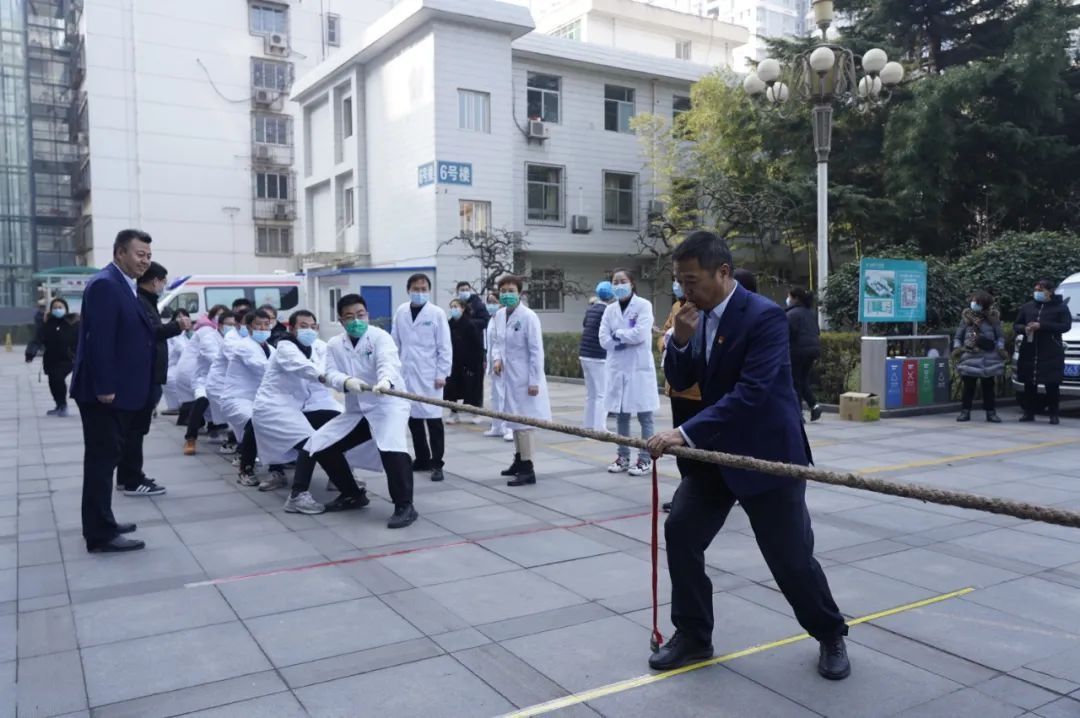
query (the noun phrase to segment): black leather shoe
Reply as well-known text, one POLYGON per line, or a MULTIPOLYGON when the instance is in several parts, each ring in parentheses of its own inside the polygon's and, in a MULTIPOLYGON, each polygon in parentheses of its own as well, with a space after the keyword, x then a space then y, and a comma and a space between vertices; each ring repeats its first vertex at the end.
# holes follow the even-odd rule
POLYGON ((650 668, 663 671, 670 670, 712 658, 715 651, 710 643, 703 643, 687 637, 677 631, 659 650, 650 657, 649 664, 650 668))
POLYGON ((444 480, 445 476, 442 468, 433 468, 431 472, 430 478, 432 482, 440 482, 444 480))
POLYGON ((340 495, 333 501, 325 505, 326 512, 336 512, 361 509, 369 505, 370 500, 364 490, 360 494, 351 496, 340 495))
POLYGON ((664 502, 661 507, 661 510, 666 513, 670 513, 672 508, 672 502, 664 502))
POLYGON ((841 680, 846 678, 850 675, 851 669, 846 650, 845 639, 841 637, 820 641, 820 647, 818 669, 819 674, 828 680, 841 680))
POLYGON ((536 484, 536 477, 532 461, 521 461, 518 467, 518 471, 515 476, 507 482, 507 485, 513 487, 536 484))
POLYGON ((1024 412, 1019 419, 1019 422, 1025 423, 1034 422, 1035 418, 1034 414, 1028 412, 1024 412))
POLYGON ((412 464, 412 469, 414 472, 423 471, 427 471, 431 470, 431 466, 430 461, 426 461, 414 460, 412 464))
POLYGON ((117 534, 124 534, 131 533, 135 531, 137 527, 135 523, 117 523, 117 534))
POLYGON ((986 412, 986 421, 989 423, 1002 423, 1000 418, 995 411, 991 410, 986 412))
POLYGON ((818 421, 821 417, 823 412, 820 406, 816 406, 811 409, 810 415, 812 423, 818 421))
POLYGON ((971 419, 971 414, 970 410, 962 410, 955 421, 960 422, 969 422, 971 419))
POLYGON ((1049 418, 1049 423, 1052 425, 1059 425, 1060 421, 1059 416, 1055 415, 1051 415, 1049 418))
POLYGON ((138 540, 128 539, 121 536, 118 536, 107 542, 87 548, 89 552, 94 553, 128 552, 143 549, 145 545, 144 541, 138 540))
POLYGON ((387 524, 388 528, 393 529, 403 528, 409 526, 418 518, 418 514, 412 504, 397 506, 393 515, 387 524))
POLYGON ((517 475, 522 462, 521 463, 520 453, 515 453, 513 463, 506 469, 501 472, 501 476, 513 477, 517 475))

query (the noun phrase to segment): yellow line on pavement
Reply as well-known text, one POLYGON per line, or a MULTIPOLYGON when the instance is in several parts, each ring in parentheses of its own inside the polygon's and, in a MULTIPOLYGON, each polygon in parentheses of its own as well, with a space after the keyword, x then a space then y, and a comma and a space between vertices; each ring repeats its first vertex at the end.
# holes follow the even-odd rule
POLYGON ((963 454, 940 457, 915 461, 902 464, 872 467, 859 470, 855 473, 868 474, 947 464, 958 461, 989 457, 1060 446, 1077 443, 1078 439, 1066 439, 1019 446, 988 450, 963 454))
MULTIPOLYGON (((707 667, 723 663, 808 639, 809 635, 805 633, 769 643, 752 647, 665 672, 644 675, 581 692, 505 714, 504 718, 530 718, 658 682, 662 680, 707 667)), ((972 592, 974 588, 969 587, 864 616, 848 621, 849 627, 955 598, 972 592)))

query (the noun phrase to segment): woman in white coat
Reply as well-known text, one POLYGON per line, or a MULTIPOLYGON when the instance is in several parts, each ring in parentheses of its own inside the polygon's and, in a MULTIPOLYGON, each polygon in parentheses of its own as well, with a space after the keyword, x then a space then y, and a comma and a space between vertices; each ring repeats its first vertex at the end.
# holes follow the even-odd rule
POLYGON ((222 307, 213 321, 207 317, 196 322, 196 330, 191 342, 181 359, 181 365, 190 364, 190 382, 191 394, 194 398, 189 413, 183 454, 193 456, 196 452, 196 440, 205 415, 209 415, 208 435, 212 438, 216 436, 221 427, 216 424, 212 413, 208 411, 210 407, 207 384, 211 367, 220 354, 224 340, 223 335, 229 327, 235 329, 235 318, 232 312, 222 307))
MULTIPOLYGON (((637 414, 643 439, 649 439, 654 433, 653 413, 659 408, 659 396, 654 357, 652 351, 653 311, 651 302, 637 296, 632 271, 618 268, 613 274, 611 280, 616 301, 607 307, 603 316, 599 333, 600 343, 607 353, 606 364, 606 409, 617 414, 617 430, 620 436, 630 437, 631 414, 637 414)), ((639 450, 636 464, 630 465, 630 447, 619 445, 617 459, 607 468, 612 474, 626 471, 635 476, 643 475, 652 470, 652 460, 647 450, 639 450)))
MULTIPOLYGON (((166 405, 163 415, 178 415, 181 404, 177 387, 177 380, 178 366, 185 347, 190 341, 191 329, 167 340, 167 377, 166 382, 163 386, 163 395, 166 405)), ((179 308, 173 315, 191 318, 185 309, 179 308)))
MULTIPOLYGON (((498 292, 492 292, 487 295, 486 304, 489 317, 484 336, 484 344, 486 353, 485 364, 485 372, 488 377, 488 383, 491 388, 491 401, 490 406, 497 411, 503 411, 503 378, 494 373, 493 348, 499 340, 496 328, 496 315, 501 307, 498 292)), ((513 434, 502 420, 492 419, 490 428, 484 432, 484 436, 493 437, 502 437, 508 441, 513 441, 513 434)))
POLYGON ((206 392, 213 424, 225 426, 228 433, 219 450, 220 454, 234 454, 237 450, 237 436, 230 427, 223 403, 226 392, 225 380, 228 368, 233 358, 237 345, 245 341, 247 337, 247 328, 243 323, 244 316, 234 315, 234 325, 222 327, 222 340, 220 348, 210 366, 206 381, 206 392))
MULTIPOLYGON (((391 334, 398 348, 404 372, 405 386, 408 392, 442 400, 444 388, 452 367, 452 349, 449 324, 445 311, 430 301, 430 280, 425 274, 417 273, 408 278, 407 285, 410 301, 399 306, 394 315, 391 334)), ((431 471, 431 481, 442 481, 445 438, 441 407, 413 402, 411 408, 409 427, 415 450, 414 471, 431 471)))
POLYGON ((386 475, 390 497, 395 507, 387 528, 404 528, 419 518, 413 506, 413 477, 406 435, 410 412, 409 401, 379 393, 384 389, 401 388, 404 384, 397 347, 388 332, 369 324, 366 302, 359 294, 348 294, 339 299, 337 306, 339 320, 346 331, 328 341, 325 384, 345 394, 345 411, 320 428, 312 437, 306 448, 324 467, 336 466, 335 472, 341 479, 336 484, 343 494, 328 506, 326 510, 345 510, 362 508, 368 504, 367 496, 354 483, 345 453, 356 449, 362 466, 371 469, 380 466, 386 475))
MULTIPOLYGON (((551 413, 545 371, 545 359, 541 324, 535 312, 520 303, 523 281, 515 276, 504 276, 499 281, 500 302, 503 307, 496 315, 496 331, 498 339, 494 347, 494 372, 503 379, 503 411, 535 419, 551 420, 551 413)), ((516 451, 514 461, 501 475, 511 477, 507 483, 510 487, 537 483, 533 461, 533 427, 508 422, 507 427, 513 431, 516 451)))

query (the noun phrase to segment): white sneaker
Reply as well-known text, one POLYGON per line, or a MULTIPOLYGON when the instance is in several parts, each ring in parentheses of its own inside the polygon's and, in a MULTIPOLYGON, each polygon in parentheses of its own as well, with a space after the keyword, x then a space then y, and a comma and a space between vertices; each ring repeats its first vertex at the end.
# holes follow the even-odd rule
POLYGON ((628 471, 630 466, 628 458, 618 457, 615 461, 606 468, 609 473, 620 473, 628 471))
POLYGON ((299 513, 311 515, 320 514, 325 511, 325 507, 314 499, 310 492, 305 491, 296 496, 290 496, 286 501, 284 507, 284 511, 290 513, 299 513))
POLYGON ((472 423, 477 425, 481 425, 488 421, 488 418, 478 415, 474 415, 473 420, 472 418, 472 423))
POLYGON ((514 441, 514 432, 511 430, 506 430, 503 434, 503 440, 509 442, 514 441))
POLYGON ((284 473, 280 470, 272 470, 265 479, 258 483, 258 491, 265 492, 271 491, 288 486, 288 481, 284 473))
POLYGON ((652 471, 653 462, 651 460, 643 459, 639 459, 634 465, 630 467, 628 473, 632 476, 643 476, 652 471))
POLYGON ((499 437, 503 435, 503 431, 495 426, 493 426, 483 433, 483 436, 488 437, 499 437))
POLYGON ((451 413, 445 420, 445 424, 451 425, 459 423, 459 418, 457 413, 451 413))

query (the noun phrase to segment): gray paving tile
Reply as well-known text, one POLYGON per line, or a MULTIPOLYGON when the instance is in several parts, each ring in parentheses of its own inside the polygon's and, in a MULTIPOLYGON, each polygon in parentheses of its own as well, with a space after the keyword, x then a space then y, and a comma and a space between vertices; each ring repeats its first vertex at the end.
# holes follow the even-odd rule
POLYGON ((17 708, 16 669, 16 664, 14 660, 0 663, 0 715, 16 716, 17 708))
POLYGON ((287 528, 271 514, 257 513, 258 514, 232 516, 209 520, 179 523, 174 521, 172 526, 183 542, 190 546, 209 543, 254 542, 260 541, 259 537, 270 534, 287 532, 287 528))
MULTIPOLYGON (((1080 626, 1080 590, 1034 577, 1024 577, 975 592, 966 597, 968 601, 995 608, 1004 612, 1068 631, 1076 631, 1080 626)), ((1077 676, 1080 680, 1080 671, 1077 676)))
MULTIPOLYGON (((275 671, 264 671, 229 679, 210 682, 187 688, 94 708, 94 718, 145 718, 149 716, 174 716, 235 703, 258 696, 281 693, 287 688, 275 671)), ((247 713, 235 714, 239 718, 246 718, 247 713)))
POLYGON ((328 527, 350 544, 359 548, 388 547, 407 541, 413 541, 438 537, 447 537, 447 541, 457 540, 450 532, 427 519, 422 512, 420 519, 406 529, 394 530, 386 528, 386 523, 393 511, 392 507, 378 506, 374 501, 372 506, 365 510, 362 517, 357 517, 352 512, 336 515, 331 513, 330 518, 316 517, 324 525, 328 527))
POLYGON ((499 641, 570 626, 579 625, 595 620, 616 615, 613 611, 597 603, 582 603, 566 607, 480 625, 478 629, 493 640, 499 641))
POLYGON ((13 601, 17 600, 17 569, 14 568, 0 571, 0 602, 13 601))
POLYGON ((1014 718, 1024 713, 1023 709, 991 698, 973 689, 963 689, 948 695, 924 703, 897 714, 897 718, 1014 718))
POLYGON ((424 514, 492 505, 491 501, 468 491, 460 489, 451 489, 447 490, 426 492, 417 502, 418 510, 424 510, 424 514))
POLYGON ((523 567, 532 567, 609 553, 613 551, 612 547, 570 531, 557 530, 546 532, 541 536, 512 536, 481 541, 479 543, 486 548, 523 567))
MULTIPOLYGON (((568 693, 556 683, 516 656, 497 644, 488 644, 476 648, 459 652, 453 656, 473 673, 517 706, 526 707, 564 696, 568 693)), ((596 712, 583 705, 557 711, 555 715, 573 718, 580 716, 597 716, 596 712)))
POLYGON ((479 631, 473 628, 466 628, 432 636, 432 640, 448 653, 452 653, 476 647, 491 642, 489 638, 479 631))
POLYGON ((426 635, 432 635, 465 629, 470 626, 463 619, 420 589, 412 589, 383 594, 379 597, 393 610, 426 635))
POLYGON ((209 575, 219 577, 234 574, 243 574, 265 566, 288 565, 300 565, 322 561, 324 557, 313 547, 291 533, 278 533, 254 537, 249 540, 209 544, 203 544, 190 547, 191 553, 209 575))
POLYGON ((1008 675, 1001 675, 984 682, 974 685, 975 689, 982 693, 998 700, 1026 710, 1032 710, 1055 700, 1059 695, 1008 675))
POLYGON ((308 714, 303 708, 299 702, 291 693, 284 692, 204 710, 183 714, 188 718, 232 718, 243 715, 256 716, 263 718, 307 718, 308 714))
POLYGON ((525 526, 538 525, 537 520, 527 514, 499 505, 447 511, 425 515, 427 519, 448 531, 459 534, 465 534, 511 528, 519 529, 525 526))
POLYGON ((437 715, 441 718, 468 718, 497 715, 513 709, 511 704, 452 658, 444 656, 295 690, 304 706, 314 718, 344 716, 355 710, 357 696, 365 696, 364 707, 374 715, 400 715, 404 716, 437 715), (419 685, 426 687, 422 692, 414 689, 419 685))
POLYGON ((1080 544, 1039 536, 1034 536, 1011 529, 1005 528, 976 536, 957 539, 949 543, 1014 559, 1047 568, 1053 568, 1080 561, 1080 544))
POLYGON ((1008 672, 1010 676, 1054 692, 1060 695, 1066 695, 1080 689, 1080 684, 1065 680, 1043 672, 1026 668, 1019 668, 1008 672))
MULTIPOLYGON (((1026 664, 1025 668, 1042 674, 1046 676, 1066 681, 1080 685, 1080 644, 1074 647, 1056 655, 1026 664)), ((1074 643, 1080 643, 1080 637, 1075 637, 1074 643)))
POLYGON ((172 590, 77 604, 72 608, 80 645, 86 647, 230 622, 235 619, 234 613, 215 588, 210 587, 180 588, 172 590))
POLYGON ((0 570, 11 569, 18 567, 18 555, 19 543, 7 543, 5 544, 0 544, 0 570))
POLYGON ((20 613, 18 617, 18 655, 20 660, 29 657, 77 649, 75 628, 70 607, 65 606, 26 613, 20 613))
POLYGON ((426 587, 422 589, 440 603, 458 615, 471 625, 476 625, 524 616, 582 603, 585 599, 529 571, 523 570, 426 587))
POLYGON ((87 697, 82 678, 83 670, 78 651, 68 651, 19 660, 17 689, 18 715, 30 718, 41 718, 86 709, 87 697))
POLYGON ((1037 709, 1036 714, 1042 718, 1074 718, 1080 714, 1080 699, 1073 697, 1065 697, 1037 709))
POLYGON ((17 659, 17 614, 11 613, 0 616, 0 662, 5 662, 17 659))
POLYGON ((913 640, 868 623, 852 627, 848 642, 854 642, 924 669, 960 684, 967 686, 981 684, 998 675, 997 671, 937 648, 933 645, 913 640))
POLYGON ((150 548, 150 549, 129 554, 106 554, 92 555, 82 560, 68 560, 64 565, 68 578, 69 588, 73 592, 130 584, 139 581, 197 575, 203 575, 202 569, 188 550, 182 547, 150 548))
POLYGON ((288 666, 421 637, 419 632, 375 597, 370 597, 250 619, 245 623, 275 666, 288 666))
POLYGON ((279 672, 291 688, 297 688, 347 677, 431 658, 443 654, 443 649, 430 638, 424 637, 323 659, 281 668, 279 672))
POLYGON ((517 565, 478 545, 467 544, 428 551, 423 551, 377 559, 378 563, 391 570, 413 585, 420 587, 514 570, 518 569, 517 565))
POLYGON ((369 595, 368 591, 342 569, 334 566, 325 566, 308 570, 262 576, 221 584, 218 588, 241 618, 248 618, 359 598, 369 595))
POLYGON ((20 600, 66 592, 68 588, 63 565, 58 563, 23 567, 18 569, 18 596, 20 600))
MULTIPOLYGON (((18 566, 29 566, 54 563, 61 561, 61 555, 59 543, 56 538, 18 543, 18 566)), ((10 548, 15 549, 14 544, 10 548)))
MULTIPOLYGON (((638 608, 651 603, 650 568, 648 563, 622 553, 613 553, 543 566, 532 569, 538 574, 590 600, 613 599, 625 597, 629 599, 628 607, 638 608)), ((670 596, 670 579, 665 570, 658 575, 659 594, 663 596, 670 596)))
POLYGON ((82 649, 83 663, 86 669, 86 684, 91 707, 120 702, 267 670, 271 666, 239 621, 86 648, 82 649))

